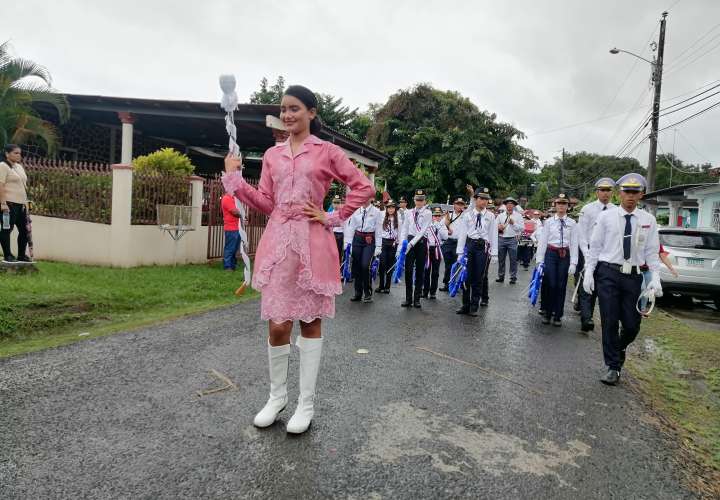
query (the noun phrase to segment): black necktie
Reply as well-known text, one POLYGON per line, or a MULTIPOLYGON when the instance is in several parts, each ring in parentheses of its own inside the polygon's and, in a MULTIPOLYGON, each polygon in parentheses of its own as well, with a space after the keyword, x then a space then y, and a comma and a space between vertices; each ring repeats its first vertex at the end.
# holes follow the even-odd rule
POLYGON ((632 229, 631 220, 632 214, 627 214, 624 216, 626 220, 623 241, 623 256, 625 260, 629 260, 631 256, 631 249, 632 229))
POLYGON ((476 221, 475 228, 478 229, 478 228, 482 229, 482 214, 478 213, 476 217, 476 221))
POLYGON ((420 212, 416 211, 414 213, 414 221, 416 225, 418 225, 418 221, 419 213, 420 212))
POLYGON ((604 211, 607 210, 607 205, 604 205, 602 210, 604 211))
POLYGON ((566 224, 564 219, 560 219, 560 225, 561 247, 564 247, 564 229, 566 224))
POLYGON ((361 228, 361 232, 363 232, 364 226, 364 222, 366 214, 366 210, 364 207, 362 213, 361 228))

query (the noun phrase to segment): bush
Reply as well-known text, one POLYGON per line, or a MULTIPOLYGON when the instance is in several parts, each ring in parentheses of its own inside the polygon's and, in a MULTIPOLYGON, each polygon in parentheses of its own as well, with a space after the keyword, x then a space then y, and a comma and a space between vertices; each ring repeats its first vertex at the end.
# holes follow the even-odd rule
POLYGON ((147 155, 136 157, 133 161, 133 165, 137 173, 152 175, 165 175, 188 176, 193 174, 195 168, 192 164, 188 156, 177 151, 172 148, 161 148, 161 149, 147 155))

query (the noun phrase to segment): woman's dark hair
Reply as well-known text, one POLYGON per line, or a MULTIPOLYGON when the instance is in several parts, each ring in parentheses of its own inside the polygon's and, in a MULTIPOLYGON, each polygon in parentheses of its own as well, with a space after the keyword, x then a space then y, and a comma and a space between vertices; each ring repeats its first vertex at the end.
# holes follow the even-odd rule
POLYGON ((397 209, 395 206, 395 212, 391 215, 388 211, 386 206, 384 221, 383 222, 383 230, 390 230, 390 219, 394 220, 394 229, 396 230, 400 229, 398 228, 399 222, 397 209))
MULTIPOLYGON (((301 101, 307 108, 309 110, 314 108, 317 112, 318 104, 318 100, 314 93, 309 89, 300 85, 290 85, 284 92, 285 95, 289 95, 294 97, 301 101)), ((318 114, 316 116, 310 123, 310 132, 313 134, 317 134, 322 128, 322 122, 318 114)))
POLYGON ((3 159, 7 161, 7 155, 13 151, 17 149, 21 149, 19 145, 14 144, 10 143, 11 144, 6 144, 3 149, 3 159))

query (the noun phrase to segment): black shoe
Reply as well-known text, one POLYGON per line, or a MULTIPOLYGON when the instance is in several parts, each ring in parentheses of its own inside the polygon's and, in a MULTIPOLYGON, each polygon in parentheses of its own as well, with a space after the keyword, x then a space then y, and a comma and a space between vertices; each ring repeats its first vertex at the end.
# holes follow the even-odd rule
POLYGON ((581 323, 581 331, 586 332, 593 331, 594 329, 594 322, 590 319, 589 321, 581 323))
POLYGON ((401 307, 406 307, 404 308, 411 307, 411 302, 407 300, 401 303, 401 307))
POLYGON ((613 386, 617 385, 620 378, 620 371, 616 370, 609 369, 608 372, 599 380, 604 384, 613 386))
POLYGON ((480 302, 480 306, 483 307, 487 307, 488 305, 488 301, 486 300, 484 300, 480 302))
POLYGON ((461 307, 460 309, 456 310, 456 314, 465 315, 469 314, 469 308, 465 307, 461 307))
POLYGON ((357 302, 361 300, 362 298, 362 296, 360 295, 355 295, 349 300, 352 302, 357 302))
POLYGON ((560 319, 556 318, 555 317, 552 321, 553 326, 559 327, 562 326, 562 323, 560 319))
POLYGON ((372 294, 366 294, 363 298, 362 302, 363 301, 365 303, 369 303, 373 301, 372 294))
POLYGON ((382 293, 387 294, 391 293, 390 292, 390 288, 386 288, 382 290, 382 293))
POLYGON ((529 265, 523 265, 523 269, 527 271, 528 269, 529 271, 529 265))
POLYGON ((575 303, 573 307, 574 311, 579 312, 581 309, 579 301, 576 303, 575 303))
POLYGON ((420 298, 427 299, 429 298, 429 294, 427 293, 423 293, 420 298))
POLYGON ((550 324, 550 317, 548 316, 543 316, 542 320, 542 324, 550 324))
POLYGON ((449 291, 449 287, 448 289, 447 285, 443 285, 443 286, 439 288, 439 291, 443 292, 447 292, 449 291))
POLYGON ((478 308, 476 305, 475 307, 471 307, 468 313, 469 315, 474 317, 478 316, 478 308))
POLYGON ((541 316, 545 315, 545 311, 543 309, 539 309, 538 312, 541 316))
POLYGON ((504 281, 504 277, 499 277, 494 281, 497 283, 503 283, 504 281))
POLYGON ((17 261, 17 260, 14 256, 10 255, 3 258, 2 262, 9 263, 16 263, 17 261))
POLYGON ((413 307, 416 308, 421 308, 421 304, 419 299, 416 299, 413 303, 413 307))
POLYGON ((19 262, 32 263, 33 261, 33 259, 28 256, 22 256, 17 259, 19 262))
POLYGON ((384 293, 384 289, 380 287, 379 287, 375 289, 375 293, 384 293))
POLYGON ((517 283, 517 279, 516 278, 512 278, 509 280, 509 284, 512 285, 513 285, 517 283))
POLYGON ((429 294, 428 299, 431 300, 436 300, 436 294, 429 294))

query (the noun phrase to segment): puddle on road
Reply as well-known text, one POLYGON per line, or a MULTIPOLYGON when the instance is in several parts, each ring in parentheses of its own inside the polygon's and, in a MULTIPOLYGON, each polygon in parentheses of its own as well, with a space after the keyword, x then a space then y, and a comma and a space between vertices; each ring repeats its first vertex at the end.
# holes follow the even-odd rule
POLYGON ((466 415, 468 426, 459 425, 441 416, 433 415, 428 411, 415 408, 411 404, 402 402, 385 406, 378 420, 371 429, 368 442, 358 456, 361 461, 380 463, 393 463, 408 457, 430 457, 435 468, 443 472, 467 473, 480 469, 499 477, 507 472, 555 477, 562 486, 570 486, 560 476, 557 470, 562 466, 580 467, 576 462, 578 458, 589 456, 590 446, 578 440, 569 441, 564 445, 545 439, 533 444, 515 436, 495 431, 485 425, 485 421, 466 415))

